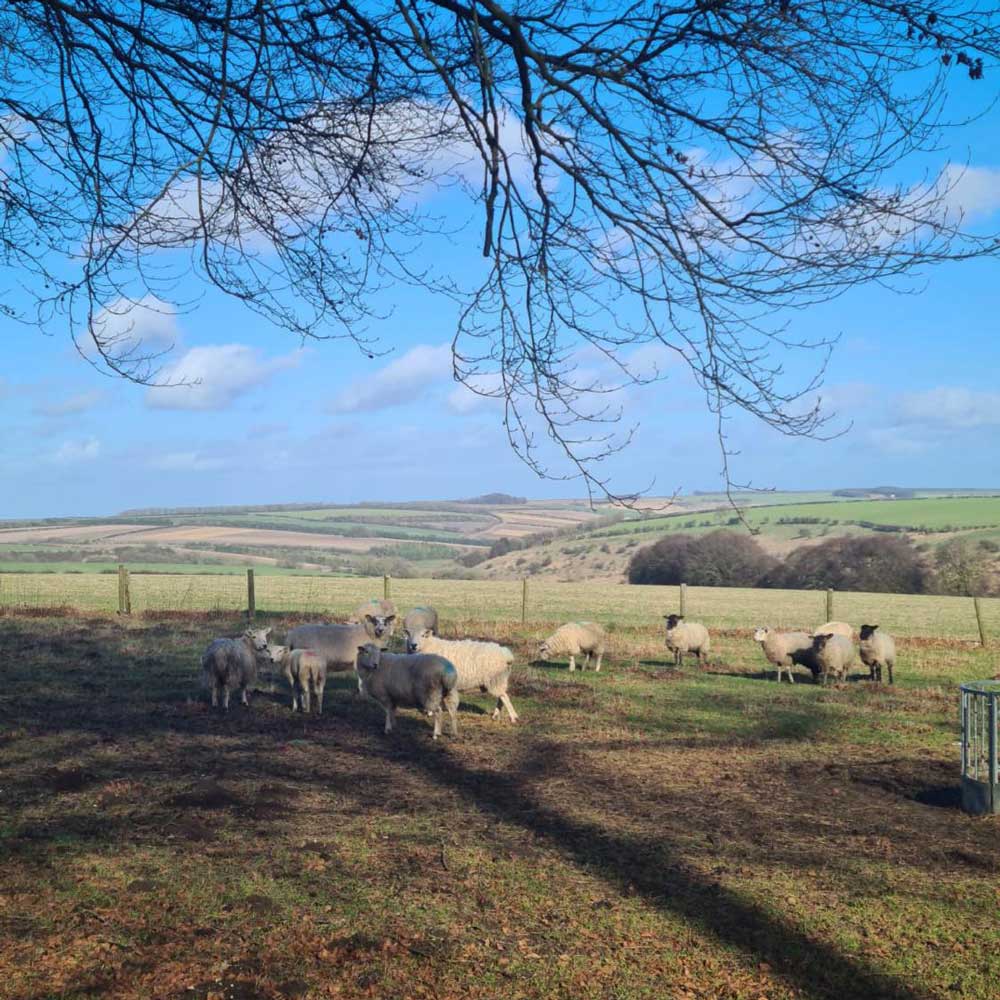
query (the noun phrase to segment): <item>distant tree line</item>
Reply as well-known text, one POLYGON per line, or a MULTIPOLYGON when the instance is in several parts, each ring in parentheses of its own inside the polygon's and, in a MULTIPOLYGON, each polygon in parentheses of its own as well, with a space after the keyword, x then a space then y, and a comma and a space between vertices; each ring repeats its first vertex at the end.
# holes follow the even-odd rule
POLYGON ((673 534, 635 552, 627 569, 630 584, 688 584, 695 586, 751 587, 791 589, 828 589, 883 593, 984 595, 996 592, 992 569, 993 554, 999 546, 987 540, 976 544, 964 539, 953 539, 939 546, 930 560, 905 536, 891 535, 839 537, 793 551, 783 561, 767 553, 751 535, 720 529, 700 536, 673 534))

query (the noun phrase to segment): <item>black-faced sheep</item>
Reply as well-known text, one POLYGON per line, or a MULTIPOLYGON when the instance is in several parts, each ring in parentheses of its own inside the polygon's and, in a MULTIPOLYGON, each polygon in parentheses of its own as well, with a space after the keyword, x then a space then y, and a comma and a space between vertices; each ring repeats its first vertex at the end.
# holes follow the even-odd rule
POLYGON ((665 617, 666 637, 666 646, 674 655, 675 666, 681 667, 684 653, 694 653, 698 658, 700 664, 704 663, 710 649, 710 638, 707 628, 699 623, 683 621, 683 615, 672 614, 665 617))
POLYGON ((861 625, 859 651, 862 662, 869 667, 870 675, 870 680, 882 683, 882 674, 883 666, 887 671, 890 684, 894 683, 893 671, 896 655, 896 649, 893 637, 888 633, 880 629, 878 625, 866 625, 861 625))
POLYGON ((813 652, 822 682, 826 685, 831 677, 837 680, 846 680, 849 670, 855 659, 855 650, 851 640, 841 635, 829 633, 813 636, 813 652))

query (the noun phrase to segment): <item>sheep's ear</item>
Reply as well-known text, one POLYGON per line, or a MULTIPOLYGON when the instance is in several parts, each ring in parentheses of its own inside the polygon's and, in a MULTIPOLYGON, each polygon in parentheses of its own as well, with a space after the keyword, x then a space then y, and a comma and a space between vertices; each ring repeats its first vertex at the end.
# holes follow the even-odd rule
POLYGON ((387 616, 386 617, 386 622, 391 622, 395 620, 396 616, 395 614, 387 616))
POLYGON ((375 620, 374 616, 370 614, 365 614, 365 619, 370 622, 374 624, 375 620))

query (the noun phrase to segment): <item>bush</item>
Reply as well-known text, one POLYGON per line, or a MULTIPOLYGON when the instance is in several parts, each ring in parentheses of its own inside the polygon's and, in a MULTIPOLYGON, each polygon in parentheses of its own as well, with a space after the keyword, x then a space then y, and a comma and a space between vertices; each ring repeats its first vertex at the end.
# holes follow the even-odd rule
POLYGON ((891 593, 926 593, 929 576, 923 560, 913 544, 905 537, 880 535, 876 536, 840 537, 794 552, 762 580, 762 586, 796 589, 821 589, 832 588, 837 590, 891 593))
POLYGON ((683 582, 696 586, 717 586, 742 587, 758 585, 763 576, 773 571, 776 563, 751 536, 738 532, 718 530, 693 539, 682 535, 669 536, 636 552, 629 563, 628 578, 630 583, 647 584, 678 584, 683 582))
POLYGON ((981 547, 973 547, 966 539, 956 538, 943 543, 937 549, 935 555, 935 588, 937 593, 965 596, 979 596, 987 594, 990 588, 990 559, 988 553, 981 547))

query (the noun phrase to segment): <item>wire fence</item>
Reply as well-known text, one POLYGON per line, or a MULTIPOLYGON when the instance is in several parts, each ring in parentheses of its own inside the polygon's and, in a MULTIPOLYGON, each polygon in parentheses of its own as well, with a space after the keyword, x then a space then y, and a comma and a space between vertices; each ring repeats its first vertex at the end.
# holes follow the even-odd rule
MULTIPOLYGON (((878 624, 896 635, 981 641, 1000 635, 1000 599, 980 599, 978 621, 973 599, 961 597, 810 591, 688 587, 664 586, 637 586, 608 582, 559 582, 537 578, 521 581, 405 579, 276 575, 190 574, 153 574, 138 572, 123 574, 131 614, 166 612, 246 612, 253 605, 258 615, 307 614, 341 620, 363 602, 388 592, 402 613, 416 605, 433 605, 444 618, 501 623, 546 623, 591 619, 612 627, 661 626, 663 615, 678 611, 683 599, 685 616, 714 628, 735 629, 767 625, 779 628, 812 628, 834 617, 854 624, 878 624)), ((123 610, 120 575, 76 573, 0 574, 0 609, 65 608, 82 613, 113 614, 123 610)))

